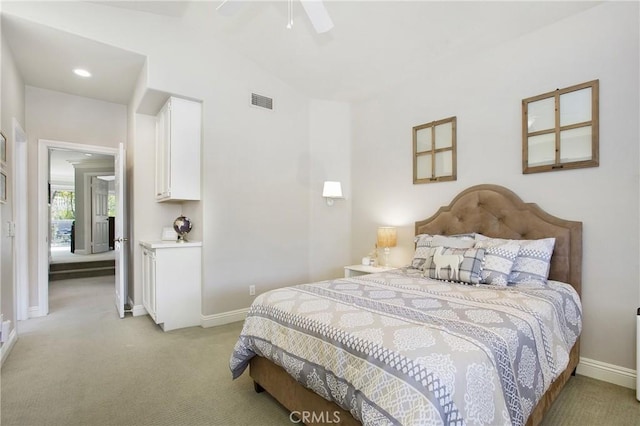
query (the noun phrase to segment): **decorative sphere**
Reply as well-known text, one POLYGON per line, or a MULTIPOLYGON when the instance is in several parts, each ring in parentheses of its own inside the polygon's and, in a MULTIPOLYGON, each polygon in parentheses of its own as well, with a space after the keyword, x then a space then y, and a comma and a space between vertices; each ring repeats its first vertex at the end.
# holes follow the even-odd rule
POLYGON ((183 216, 179 216, 181 217, 176 218, 173 224, 173 227, 177 234, 183 237, 187 234, 192 230, 192 224, 189 218, 183 216))

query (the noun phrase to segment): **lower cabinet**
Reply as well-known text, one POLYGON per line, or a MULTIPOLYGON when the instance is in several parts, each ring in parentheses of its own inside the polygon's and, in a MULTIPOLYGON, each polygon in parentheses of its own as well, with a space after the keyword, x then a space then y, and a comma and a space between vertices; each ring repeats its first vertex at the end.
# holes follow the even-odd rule
POLYGON ((164 331, 193 326, 201 325, 201 242, 151 242, 141 241, 142 251, 142 269, 143 305, 154 321, 162 327, 164 331))

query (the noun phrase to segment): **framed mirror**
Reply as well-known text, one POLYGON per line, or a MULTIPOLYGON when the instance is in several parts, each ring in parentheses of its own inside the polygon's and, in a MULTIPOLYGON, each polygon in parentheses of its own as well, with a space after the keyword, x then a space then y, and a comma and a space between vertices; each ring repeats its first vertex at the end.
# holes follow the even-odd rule
POLYGON ((414 184, 425 183, 430 183, 456 180, 456 117, 448 118, 413 127, 413 180, 414 184))
POLYGON ((532 173, 599 166, 599 79, 525 99, 522 102, 522 156, 523 174, 532 173))

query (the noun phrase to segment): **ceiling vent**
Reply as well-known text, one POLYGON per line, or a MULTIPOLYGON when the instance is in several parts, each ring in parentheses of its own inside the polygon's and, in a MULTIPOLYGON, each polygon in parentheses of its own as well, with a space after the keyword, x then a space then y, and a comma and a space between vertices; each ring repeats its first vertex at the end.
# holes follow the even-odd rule
POLYGON ((273 110, 273 99, 265 96, 254 93, 252 93, 251 96, 251 105, 254 106, 271 110, 273 110))

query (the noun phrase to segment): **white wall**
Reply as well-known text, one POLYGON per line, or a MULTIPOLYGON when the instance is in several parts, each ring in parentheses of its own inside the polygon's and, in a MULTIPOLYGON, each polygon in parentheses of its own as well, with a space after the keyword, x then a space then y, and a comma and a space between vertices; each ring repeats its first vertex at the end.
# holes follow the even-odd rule
MULTIPOLYGON (((583 299, 585 315, 582 356, 632 369, 634 356, 634 312, 640 296, 638 286, 639 163, 638 136, 638 3, 609 2, 531 34, 481 53, 461 58, 442 58, 425 78, 414 78, 377 99, 351 106, 352 124, 348 125, 349 107, 311 101, 214 40, 205 25, 186 26, 174 18, 124 11, 85 2, 32 6, 26 15, 37 21, 148 55, 146 85, 151 88, 203 100, 203 195, 200 230, 203 241, 203 314, 210 315, 246 307, 251 301, 246 288, 255 284, 259 292, 321 276, 323 270, 339 270, 340 265, 356 262, 371 250, 377 225, 399 226, 399 247, 392 250, 392 264, 408 263, 412 252, 413 222, 431 215, 465 187, 481 183, 503 184, 554 215, 584 222, 584 266, 583 299), (600 79, 600 168, 527 175, 521 175, 521 99, 596 78, 600 79), (413 186, 411 164, 411 127, 451 115, 458 116, 458 181, 413 186), (345 176, 347 201, 330 211, 318 198, 323 172, 345 176), (351 166, 335 161, 312 131, 327 123, 336 124, 335 141, 353 139, 350 150, 336 142, 337 158, 351 157, 351 166), (352 235, 350 260, 337 256, 321 266, 311 264, 323 253, 331 256, 347 234, 350 208, 352 235), (251 90, 274 98, 275 112, 247 107, 251 90), (335 236, 322 232, 324 226, 336 226, 335 236), (101 25, 106 20, 120 23, 117 27, 101 25)), ((187 13, 204 17, 214 12, 215 3, 203 2, 188 9, 187 13)), ((138 120, 129 115, 129 136, 136 134, 138 120)), ((62 137, 34 135, 27 119, 29 139, 62 137)))
MULTIPOLYGON (((314 116, 309 99, 260 69, 253 63, 216 41, 206 17, 216 12, 213 2, 196 2, 190 5, 183 20, 81 2, 56 2, 54 6, 41 2, 36 8, 29 4, 12 5, 12 12, 21 12, 25 18, 147 55, 146 73, 140 77, 140 82, 152 89, 203 101, 203 189, 201 207, 188 203, 184 206, 185 212, 195 211, 195 225, 203 239, 203 315, 212 315, 247 307, 253 298, 248 295, 248 285, 255 285, 258 293, 272 288, 309 281, 310 247, 314 247, 309 224, 313 209, 327 207, 310 203, 310 197, 319 197, 320 188, 312 180, 308 166, 312 143, 309 138, 310 121, 319 120, 330 126, 333 119, 338 120, 339 127, 347 131, 345 115, 338 114, 314 116), (274 98, 274 111, 266 111, 248 106, 251 91, 274 98), (118 28, 103 25, 104 21, 119 22, 118 28), (198 224, 198 214, 204 219, 198 224)), ((341 266, 349 260, 346 253, 324 265, 339 273, 341 266)), ((140 117, 129 112, 129 136, 135 135, 140 117)), ((347 240, 348 224, 334 231, 335 242, 347 240)), ((348 209, 331 211, 342 215, 337 222, 348 223, 348 209)), ((349 165, 345 162, 340 168, 332 167, 347 179, 349 165)), ((140 240, 139 219, 134 219, 134 240, 140 240)), ((137 167, 148 167, 136 156, 133 175, 138 176, 137 167)), ((338 140, 348 140, 350 136, 334 133, 338 140)), ((135 101, 129 107, 134 111, 137 105, 135 101)), ((327 165, 334 160, 326 158, 327 165)))
POLYGON ((319 100, 311 100, 309 111, 309 150, 308 161, 310 196, 309 230, 310 234, 309 261, 309 277, 312 282, 344 275, 343 266, 349 263, 351 247, 350 234, 351 220, 351 205, 352 199, 350 166, 351 162, 351 113, 349 105, 344 103, 319 100), (322 195, 324 181, 339 181, 342 185, 344 200, 335 200, 334 206, 328 206, 322 195))
MULTIPOLYGON (((29 229, 34 230, 29 236, 29 259, 37 259, 38 249, 37 231, 38 227, 37 173, 38 169, 38 141, 42 139, 115 148, 127 139, 127 106, 70 95, 48 90, 27 86, 25 99, 26 111, 25 129, 28 135, 28 145, 29 189, 28 193, 29 229)), ((38 302, 37 280, 31 278, 29 292, 30 306, 37 306, 38 302)), ((30 262, 29 277, 37 277, 37 262, 30 262)))
POLYGON ((13 189, 15 141, 13 139, 13 121, 14 117, 24 128, 24 107, 25 103, 24 84, 15 64, 13 55, 3 37, 1 43, 0 92, 0 128, 7 139, 7 161, 4 170, 7 175, 7 185, 8 195, 7 202, 0 205, 0 299, 1 303, 0 310, 4 316, 4 320, 12 321, 11 332, 15 328, 16 320, 16 305, 13 281, 14 277, 14 258, 13 253, 14 239, 7 234, 7 221, 14 221, 14 198, 13 189))
MULTIPOLYGON (((137 50, 148 55, 148 87, 168 93, 203 100, 203 118, 202 175, 203 187, 201 204, 185 203, 182 211, 192 218, 196 229, 192 238, 203 238, 203 315, 213 315, 247 307, 253 298, 248 293, 249 285, 255 285, 258 293, 277 287, 309 281, 312 270, 309 264, 310 248, 316 246, 308 224, 316 209, 327 207, 310 203, 313 196, 318 197, 322 187, 310 175, 309 158, 315 142, 310 139, 310 122, 316 119, 316 112, 308 99, 219 43, 208 32, 209 25, 185 27, 177 23, 168 31, 164 28, 161 41, 156 37, 145 39, 137 32, 135 37, 140 46, 137 50), (274 111, 269 111, 248 106, 251 91, 274 98, 274 111), (184 63, 197 63, 198 67, 185 68, 184 63), (207 40, 207 49, 203 52, 201 40, 207 40)), ((191 6, 187 20, 214 13, 214 3, 198 3, 191 6)), ((320 111, 320 120, 330 127, 335 120, 339 120, 339 129, 350 130, 343 125, 349 111, 342 108, 343 113, 330 115, 320 111)), ((323 265, 338 273, 349 255, 345 252, 340 256, 322 260, 323 265)), ((333 233, 337 241, 346 240, 348 229, 344 226, 333 233)), ((340 166, 331 166, 347 179, 349 165, 346 161, 340 166)), ((337 210, 342 216, 342 222, 348 222, 348 209, 337 210)), ((341 141, 349 138, 335 130, 332 135, 341 141)), ((323 158, 321 162, 332 163, 332 158, 323 158)))
POLYGON ((584 330, 581 340, 581 356, 631 369, 635 368, 635 312, 640 295, 638 277, 639 171, 639 36, 637 3, 609 2, 481 54, 464 58, 451 58, 435 65, 438 72, 428 78, 408 81, 389 94, 354 107, 352 170, 353 188, 353 262, 367 253, 378 224, 400 225, 399 247, 392 250, 392 263, 408 263, 412 253, 413 222, 430 216, 463 189, 481 183, 499 184, 514 190, 524 201, 536 203, 553 215, 583 222, 584 230, 583 286, 584 330), (521 99, 593 79, 600 79, 600 166, 596 168, 525 175, 521 174, 521 99), (412 126, 454 115, 458 118, 458 181, 420 185, 412 185, 412 126))

